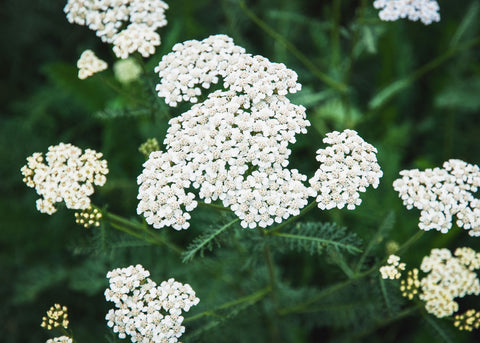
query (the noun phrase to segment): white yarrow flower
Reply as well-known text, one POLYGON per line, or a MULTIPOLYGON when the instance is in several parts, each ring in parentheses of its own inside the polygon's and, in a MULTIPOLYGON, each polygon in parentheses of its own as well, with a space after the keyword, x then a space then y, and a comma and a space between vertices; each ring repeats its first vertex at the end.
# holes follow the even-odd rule
POLYGON ((157 29, 166 25, 167 23, 164 12, 168 9, 168 5, 161 0, 69 0, 64 8, 68 22, 87 26, 92 30, 105 42, 114 44, 114 53, 120 58, 127 58, 129 54, 138 51, 145 57, 152 55, 155 51, 156 46, 160 45, 160 37, 156 31, 157 29))
POLYGON ((381 9, 379 16, 382 21, 394 21, 400 18, 407 18, 412 21, 416 21, 421 20, 426 26, 434 22, 440 22, 439 7, 437 1, 433 0, 374 0, 373 6, 377 9, 381 9))
POLYGON ((379 186, 379 181, 383 174, 377 161, 376 155, 377 151, 373 146, 367 143, 353 130, 346 130, 342 132, 335 131, 327 134, 323 142, 329 144, 329 147, 317 150, 317 161, 321 162, 320 166, 313 177, 309 180, 312 188, 317 194, 316 200, 320 209, 331 209, 336 207, 340 209, 347 206, 347 209, 352 210, 361 203, 359 192, 365 192, 368 186, 375 188, 379 186))
POLYGON ((480 236, 480 201, 473 196, 480 184, 480 171, 479 167, 460 160, 452 159, 443 164, 443 168, 426 169, 425 171, 413 170, 404 170, 400 172, 401 178, 394 181, 393 186, 398 193, 407 209, 416 208, 420 210, 419 228, 427 231, 433 229, 447 234, 453 223, 453 216, 457 217, 456 224, 469 231, 470 236, 480 236))
POLYGON ((147 276, 151 274, 140 265, 118 268, 107 273, 110 286, 105 292, 105 299, 115 304, 115 309, 110 309, 106 316, 107 324, 122 339, 128 335, 133 342, 169 342, 173 343, 178 342, 178 338, 185 332, 185 327, 181 325, 184 319, 181 315, 183 311, 188 312, 191 307, 199 304, 199 299, 190 285, 177 282, 172 278, 167 281, 163 281, 159 286, 147 276))
POLYGON ((56 337, 52 339, 49 339, 45 342, 48 343, 73 343, 73 341, 70 337, 66 336, 59 336, 61 337, 56 337))
POLYGON ((86 149, 84 153, 80 148, 69 144, 60 143, 59 145, 49 147, 45 158, 42 153, 35 153, 31 156, 27 158, 27 164, 20 169, 24 177, 24 181, 28 187, 34 188, 40 197, 37 201, 37 209, 41 212, 49 214, 56 212, 55 203, 64 201, 67 208, 78 210, 86 209, 90 207, 90 197, 94 192, 94 186, 104 186, 108 172, 107 161, 101 160, 102 154, 90 149, 86 149))
POLYGON ((86 49, 81 55, 77 62, 77 66, 79 70, 78 73, 78 79, 85 79, 91 76, 96 73, 107 69, 108 65, 106 62, 97 57, 93 51, 86 49))

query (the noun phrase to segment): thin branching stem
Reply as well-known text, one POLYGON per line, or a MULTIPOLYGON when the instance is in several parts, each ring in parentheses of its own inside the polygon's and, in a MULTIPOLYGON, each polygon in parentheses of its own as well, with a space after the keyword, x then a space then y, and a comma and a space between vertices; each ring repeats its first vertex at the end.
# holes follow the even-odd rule
POLYGON ((92 207, 96 208, 102 212, 103 219, 109 222, 111 226, 117 229, 137 238, 142 239, 150 243, 158 245, 164 245, 179 254, 180 254, 184 251, 182 249, 173 243, 153 232, 143 225, 139 223, 131 221, 118 215, 112 213, 105 210, 92 205, 92 207))
POLYGON ((268 230, 267 234, 274 234, 274 233, 279 231, 284 227, 290 224, 299 219, 315 207, 316 203, 317 202, 313 201, 303 208, 299 214, 299 215, 292 217, 271 229, 269 230, 268 230))
POLYGON ((227 302, 211 310, 205 311, 185 319, 184 322, 185 323, 191 322, 205 317, 212 316, 217 316, 216 312, 222 310, 239 305, 245 303, 250 303, 252 304, 264 298, 267 294, 271 292, 270 285, 256 292, 246 296, 227 302))
POLYGON ((251 20, 258 26, 278 42, 283 45, 298 59, 304 64, 306 68, 312 72, 317 78, 330 87, 340 92, 347 92, 347 86, 339 81, 335 80, 320 70, 316 65, 312 63, 308 57, 307 57, 291 43, 258 17, 251 11, 249 10, 244 1, 239 1, 240 7, 251 20))

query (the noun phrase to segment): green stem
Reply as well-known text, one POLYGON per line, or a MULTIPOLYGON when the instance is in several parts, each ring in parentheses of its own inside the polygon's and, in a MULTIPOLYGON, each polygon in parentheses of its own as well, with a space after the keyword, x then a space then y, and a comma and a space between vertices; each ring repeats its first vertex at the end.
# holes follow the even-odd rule
MULTIPOLYGON (((357 280, 369 275, 374 272, 378 272, 380 266, 385 262, 386 258, 379 263, 375 265, 371 268, 363 272, 357 273, 353 275, 350 279, 344 281, 333 285, 325 289, 315 296, 308 300, 300 304, 287 308, 280 310, 278 314, 285 315, 292 313, 302 312, 312 304, 324 298, 329 295, 338 291, 346 287, 351 284, 357 280)), ((423 235, 424 231, 419 231, 407 241, 401 245, 398 251, 404 251, 420 238, 423 235)))
POLYGON ((97 208, 103 214, 103 219, 109 222, 112 227, 140 239, 142 239, 150 243, 158 245, 165 245, 180 255, 184 251, 173 243, 158 235, 152 232, 142 224, 130 221, 122 217, 104 210, 92 205, 92 207, 97 208))
POLYGON ((458 53, 468 49, 480 43, 480 36, 468 41, 463 44, 460 44, 450 48, 441 55, 414 71, 408 76, 393 82, 385 87, 370 101, 369 106, 371 110, 377 110, 381 108, 381 106, 385 104, 404 89, 424 75, 441 65, 458 53))
POLYGON ((331 65, 333 69, 339 66, 340 56, 340 20, 341 4, 341 0, 334 0, 332 6, 332 19, 331 42, 331 65))
POLYGON ((330 87, 338 91, 343 92, 347 92, 347 87, 346 85, 331 78, 331 77, 319 70, 319 68, 312 63, 305 55, 298 50, 295 46, 274 30, 267 24, 258 17, 251 11, 250 11, 243 0, 239 2, 241 8, 249 18, 263 30, 281 44, 282 44, 298 59, 304 64, 306 68, 310 70, 316 77, 330 87))
POLYGON ((303 216, 315 207, 316 203, 317 202, 313 201, 303 208, 299 214, 299 215, 292 217, 276 226, 272 229, 268 230, 269 231, 265 230, 266 234, 270 235, 280 230, 287 225, 288 225, 297 220, 303 216))
POLYGON ((249 302, 253 304, 263 298, 267 294, 271 291, 271 288, 268 286, 256 292, 246 296, 237 299, 232 301, 227 302, 211 310, 202 312, 191 317, 185 319, 184 322, 185 323, 197 320, 198 319, 209 316, 215 316, 217 311, 223 310, 240 304, 249 302))

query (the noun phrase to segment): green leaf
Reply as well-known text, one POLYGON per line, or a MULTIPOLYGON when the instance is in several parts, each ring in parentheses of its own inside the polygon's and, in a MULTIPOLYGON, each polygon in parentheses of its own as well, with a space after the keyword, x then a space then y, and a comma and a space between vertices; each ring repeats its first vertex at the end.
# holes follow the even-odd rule
POLYGON ((186 251, 182 253, 183 258, 181 262, 190 262, 194 258, 197 253, 202 257, 205 250, 212 251, 215 246, 220 246, 220 243, 218 239, 219 236, 232 225, 239 221, 237 217, 236 219, 232 220, 225 224, 220 227, 214 227, 209 229, 203 234, 194 239, 191 244, 187 247, 186 251))
POLYGON ((333 248, 338 251, 344 251, 353 254, 363 251, 359 247, 361 243, 360 238, 354 233, 349 233, 345 227, 339 227, 334 223, 316 223, 310 222, 308 223, 300 223, 293 227, 292 231, 287 233, 281 232, 273 232, 272 236, 277 237, 287 244, 288 247, 293 250, 305 251, 311 254, 321 254, 326 247, 333 248))
POLYGON ((413 82, 413 78, 404 78, 396 81, 392 83, 383 89, 372 98, 369 103, 369 108, 373 110, 378 108, 387 103, 390 99, 409 86, 413 82))
POLYGON ((470 33, 475 32, 478 25, 478 19, 480 7, 480 2, 476 1, 472 1, 471 5, 470 5, 466 11, 462 21, 458 27, 450 42, 450 46, 453 47, 457 45, 461 40, 465 33, 470 33))

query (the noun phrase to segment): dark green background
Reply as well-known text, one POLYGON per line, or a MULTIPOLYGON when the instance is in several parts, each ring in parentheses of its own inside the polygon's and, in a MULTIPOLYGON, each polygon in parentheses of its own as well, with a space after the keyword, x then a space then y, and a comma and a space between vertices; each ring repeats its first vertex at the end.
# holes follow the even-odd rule
MULTIPOLYGON (((353 212, 335 210, 328 213, 313 210, 309 218, 341 223, 358 234, 367 243, 390 210, 396 215, 396 223, 385 240, 403 242, 417 232, 418 211, 405 209, 390 185, 402 169, 437 167, 450 158, 459 158, 473 164, 480 163, 480 86, 479 1, 440 1, 442 21, 429 26, 405 20, 389 23, 379 22, 376 9, 367 1, 248 1, 248 8, 303 54, 317 68, 334 79, 348 84, 348 92, 342 93, 332 89, 316 77, 281 41, 274 39, 251 20, 236 1, 172 0, 167 15, 169 25, 159 30, 163 42, 155 55, 145 61, 150 76, 127 87, 117 84, 110 69, 85 81, 76 79, 76 62, 83 49, 91 48, 111 66, 115 60, 110 48, 85 27, 69 24, 62 10, 66 1, 5 0, 0 6, 0 268, 0 328, 3 342, 41 342, 52 336, 40 327, 41 318, 56 301, 69 307, 71 325, 78 343, 113 341, 113 336, 105 324, 104 316, 109 307, 102 296, 107 283, 103 276, 112 268, 140 263, 150 270, 155 281, 176 277, 192 285, 205 306, 200 311, 208 310, 209 299, 221 298, 223 281, 232 284, 245 282, 235 266, 235 255, 225 256, 225 269, 215 269, 213 278, 200 273, 209 265, 187 266, 161 248, 130 239, 105 226, 99 231, 84 229, 74 223, 73 212, 63 209, 51 216, 40 214, 35 208, 36 193, 22 183, 20 169, 32 152, 45 152, 49 146, 64 142, 103 152, 111 170, 106 186, 96 192, 94 202, 126 217, 135 217, 137 187, 135 182, 144 160, 137 147, 149 137, 162 141, 169 115, 179 114, 179 110, 169 110, 155 95, 152 87, 157 81, 152 69, 175 43, 219 33, 226 33, 250 53, 262 55, 275 62, 282 62, 298 73, 304 90, 290 98, 294 103, 305 105, 312 126, 293 148, 292 166, 311 176, 316 168, 314 158, 324 133, 336 129, 354 128, 379 150, 378 158, 384 172, 379 189, 368 191, 360 208, 353 212), (389 99, 375 98, 384 89, 401 79, 404 86, 389 99), (117 93, 105 83, 112 83, 143 103, 143 108, 117 93), (425 65, 433 68, 415 75, 425 65), (476 38, 478 44, 464 47, 476 38), (372 99, 383 100, 376 107, 372 99)), ((322 258, 290 253, 276 255, 282 277, 299 286, 324 286, 342 279, 322 258)), ((410 342, 443 341, 421 316, 414 315, 368 332, 357 341, 380 342, 410 342)), ((418 266, 430 248, 468 246, 480 250, 479 238, 472 238, 463 230, 454 227, 447 235, 429 231, 403 257, 410 266, 418 266)), ((257 341, 273 341, 275 336, 262 333, 263 316, 247 311, 216 329, 216 342, 257 341)), ((312 321, 304 325, 303 317, 292 319, 286 342, 332 342, 349 327, 312 321)), ((165 231, 176 243, 185 247, 211 218, 199 211, 192 228, 186 232, 165 231)), ((451 330, 455 342, 474 342, 476 336, 451 330)), ((371 259, 382 259, 386 253, 382 242, 371 259)), ((226 254, 219 248, 217 259, 226 254)))

